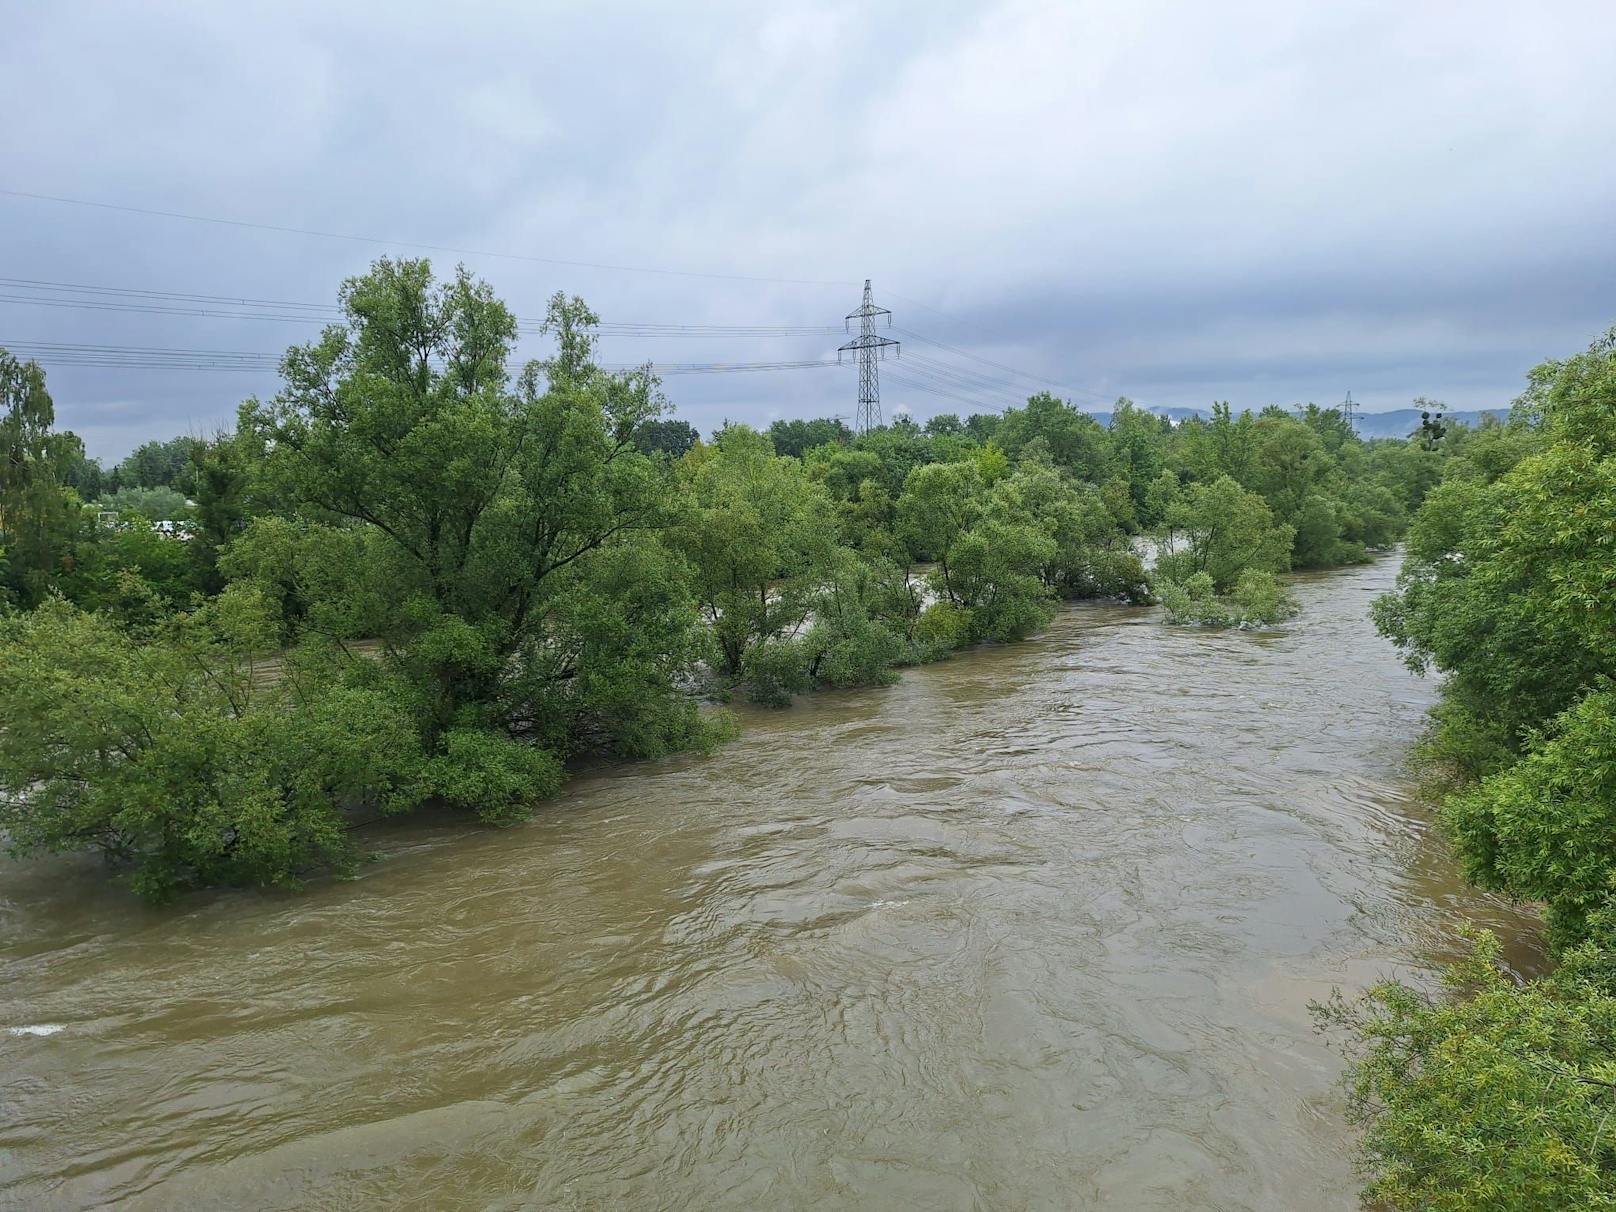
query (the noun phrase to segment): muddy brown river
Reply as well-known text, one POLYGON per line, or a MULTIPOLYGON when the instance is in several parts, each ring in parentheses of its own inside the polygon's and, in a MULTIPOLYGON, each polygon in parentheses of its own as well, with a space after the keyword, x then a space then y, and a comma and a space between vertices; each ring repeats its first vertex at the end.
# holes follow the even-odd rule
POLYGON ((1358 1202, 1334 1054, 1312 1032, 1308 1000, 1388 974, 1420 975, 1454 953, 1457 926, 1478 919, 1508 932, 1516 965, 1539 963, 1532 918, 1465 888, 1433 836, 1404 764, 1435 687, 1406 673, 1364 615, 1396 570, 1393 561, 1299 581, 1303 615, 1266 634, 1163 628, 1148 609, 1073 606, 1041 637, 909 672, 891 689, 819 694, 784 712, 743 711, 744 736, 714 755, 585 772, 529 825, 498 833, 443 819, 395 824, 371 838, 378 857, 355 882, 324 882, 298 895, 217 894, 145 909, 77 861, 0 868, 0 1205, 19 1208, 252 1209, 1354 1209, 1358 1202))

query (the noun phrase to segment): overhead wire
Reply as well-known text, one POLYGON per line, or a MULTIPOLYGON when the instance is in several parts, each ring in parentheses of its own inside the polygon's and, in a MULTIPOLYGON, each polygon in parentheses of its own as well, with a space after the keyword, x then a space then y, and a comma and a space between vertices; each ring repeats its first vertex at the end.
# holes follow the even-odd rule
MULTIPOLYGON (((17 355, 51 365, 159 369, 197 369, 254 371, 277 370, 283 355, 258 351, 182 348, 27 340, 0 340, 0 345, 17 355)), ((618 372, 649 364, 657 375, 722 374, 811 369, 838 365, 834 358, 748 362, 656 363, 606 364, 601 368, 618 372)))
MULTIPOLYGON (((336 305, 245 297, 0 277, 0 303, 152 314, 313 323, 341 323, 347 315, 336 305)), ((603 334, 657 338, 761 338, 838 335, 843 329, 836 325, 658 323, 630 321, 602 321, 591 327, 603 334)), ((517 317, 519 324, 533 331, 543 326, 544 321, 533 317, 517 317)))
MULTIPOLYGON (((552 257, 506 250, 481 249, 326 230, 0 187, 0 196, 10 198, 189 222, 377 245, 605 271, 759 283, 836 287, 856 287, 852 280, 815 279, 730 273, 552 257)), ((289 304, 270 300, 231 300, 221 296, 184 298, 159 292, 117 291, 106 287, 100 294, 119 293, 151 301, 144 305, 103 299, 47 301, 0 293, 0 303, 32 302, 44 306, 196 316, 221 315, 225 318, 314 322, 336 311, 322 305, 289 304), (218 306, 235 305, 235 312, 219 313, 218 306), (309 308, 300 314, 281 309, 309 308)), ((741 338, 831 334, 836 329, 826 326, 601 324, 598 331, 626 337, 670 337, 741 338)), ((1069 393, 1109 402, 1111 395, 1070 385, 907 329, 898 329, 907 337, 1007 374, 1069 393)), ((886 295, 960 325, 960 318, 921 300, 888 290, 886 295)), ((0 283, 16 291, 23 282, 9 278, 0 283)))
POLYGON ((832 280, 738 274, 568 259, 507 251, 481 249, 323 230, 145 207, 0 187, 0 196, 199 223, 393 247, 606 271, 773 284, 848 287, 857 285, 849 280, 832 280))
MULTIPOLYGON (((168 316, 255 320, 323 325, 343 322, 347 315, 338 305, 261 297, 0 276, 0 304, 112 311, 168 316)), ((916 351, 911 344, 900 368, 887 369, 894 383, 946 400, 995 411, 1022 404, 1026 397, 1025 382, 1044 384, 1106 401, 1105 394, 1070 387, 907 328, 895 328, 911 342, 940 352, 940 356, 916 351)), ((281 354, 202 350, 152 350, 142 347, 72 348, 72 343, 41 344, 40 357, 57 365, 243 370, 278 366, 281 354)), ((751 340, 841 336, 843 326, 790 324, 702 324, 677 322, 601 321, 592 326, 597 335, 634 340, 691 339, 751 340)), ((837 364, 832 359, 780 359, 771 361, 654 365, 658 374, 721 374, 803 369, 837 364)), ((519 328, 530 333, 541 329, 544 322, 532 317, 517 317, 519 328)))

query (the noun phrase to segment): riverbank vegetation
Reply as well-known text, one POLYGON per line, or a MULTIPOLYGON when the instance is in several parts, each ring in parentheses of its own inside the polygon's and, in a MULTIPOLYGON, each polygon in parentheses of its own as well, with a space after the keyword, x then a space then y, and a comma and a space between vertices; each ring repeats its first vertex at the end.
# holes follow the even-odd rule
POLYGON ((1397 591, 1375 604, 1376 621, 1416 670, 1442 673, 1445 683, 1422 754, 1447 787, 1440 820, 1470 879, 1489 891, 1544 905, 1556 970, 1541 979, 1517 983, 1498 969, 1496 940, 1481 935, 1472 958, 1451 972, 1445 996, 1431 997, 1395 981, 1321 1009, 1324 1022, 1350 1026, 1355 1040, 1350 1092, 1363 1135, 1370 1198, 1400 1209, 1616 1208, 1616 684, 1616 335, 1615 331, 1581 355, 1537 367, 1509 425, 1467 436, 1414 516, 1397 591))
POLYGON ((1476 442, 1478 466, 1507 463, 1514 439, 1454 432, 1444 443, 1358 440, 1336 409, 1270 409, 1173 424, 1120 400, 1106 424, 1046 393, 1000 415, 909 417, 856 437, 835 419, 724 426, 704 439, 671 412, 650 369, 608 374, 595 363, 596 318, 580 300, 556 296, 547 310, 550 358, 513 367, 517 321, 486 285, 463 272, 438 282, 425 261, 381 261, 340 289, 345 322, 285 354, 279 394, 243 404, 234 433, 150 442, 108 472, 58 430, 41 368, 0 355, 0 700, 0 824, 14 853, 89 848, 114 856, 147 897, 210 884, 293 885, 313 869, 352 867, 354 820, 440 801, 495 824, 516 820, 562 784, 567 763, 581 754, 648 757, 717 744, 734 725, 712 704, 738 694, 778 705, 813 687, 875 685, 973 643, 1021 640, 1046 624, 1061 599, 1161 600, 1180 622, 1273 622, 1291 608, 1274 573, 1356 562, 1396 541, 1456 447, 1476 442))

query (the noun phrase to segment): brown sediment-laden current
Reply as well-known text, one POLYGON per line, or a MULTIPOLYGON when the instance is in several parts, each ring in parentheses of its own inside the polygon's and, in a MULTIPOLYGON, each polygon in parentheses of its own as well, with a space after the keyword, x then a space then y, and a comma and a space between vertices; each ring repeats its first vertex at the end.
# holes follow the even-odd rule
POLYGON ((1406 756, 1436 689, 1406 673, 1365 616, 1397 567, 1391 558, 1361 569, 1299 579, 1300 617, 1273 632, 1213 632, 1160 626, 1153 611, 1107 606, 1068 607, 1041 637, 912 670, 890 689, 813 695, 784 712, 743 710, 743 737, 714 754, 584 772, 528 825, 500 832, 416 819, 375 832, 362 877, 287 894, 217 893, 154 911, 109 887, 89 862, 0 867, 0 1205, 27 1208, 433 1209, 494 1208, 1352 1209, 1358 1205, 1336 1055, 1312 1031, 1308 1001, 1389 974, 1422 973, 1455 954, 1457 927, 1475 919, 1507 932, 1516 964, 1536 964, 1533 919, 1464 887, 1412 794, 1406 756))

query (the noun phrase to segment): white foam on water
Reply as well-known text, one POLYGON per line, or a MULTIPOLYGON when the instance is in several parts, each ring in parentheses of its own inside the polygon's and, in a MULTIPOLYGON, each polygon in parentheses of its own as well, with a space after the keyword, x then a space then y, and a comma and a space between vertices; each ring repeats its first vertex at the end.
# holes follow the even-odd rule
POLYGON ((16 1036, 51 1036, 65 1029, 65 1024, 36 1024, 32 1025, 14 1026, 7 1029, 9 1034, 16 1036))

